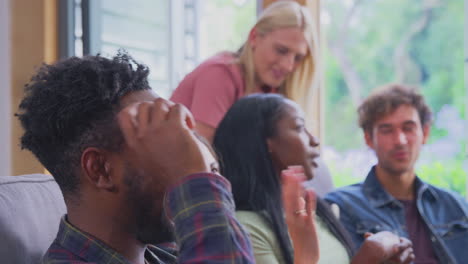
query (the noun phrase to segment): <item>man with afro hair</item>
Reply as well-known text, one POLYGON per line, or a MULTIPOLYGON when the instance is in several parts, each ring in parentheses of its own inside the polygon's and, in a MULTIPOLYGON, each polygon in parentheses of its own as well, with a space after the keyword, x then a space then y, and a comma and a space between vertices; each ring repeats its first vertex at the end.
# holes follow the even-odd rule
POLYGON ((42 263, 130 263, 134 264, 161 263, 253 263, 250 243, 247 235, 234 217, 234 207, 229 182, 215 172, 217 164, 210 150, 194 133, 194 120, 189 111, 182 106, 160 98, 151 90, 147 80, 149 72, 147 67, 134 61, 128 54, 121 52, 111 59, 99 56, 72 57, 51 65, 43 65, 25 87, 26 94, 19 107, 18 117, 24 129, 24 134, 21 139, 22 148, 30 150, 53 176, 60 187, 67 207, 67 213, 61 220, 57 236, 43 258, 42 263), (160 244, 176 241, 177 250, 160 244))

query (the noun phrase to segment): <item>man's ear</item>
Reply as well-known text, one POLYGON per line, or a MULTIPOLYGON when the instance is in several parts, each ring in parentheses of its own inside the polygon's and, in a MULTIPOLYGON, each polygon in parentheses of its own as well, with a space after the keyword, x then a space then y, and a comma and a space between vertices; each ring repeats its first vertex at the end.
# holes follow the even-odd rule
POLYGON ((91 147, 85 149, 82 154, 81 159, 81 165, 84 176, 88 183, 95 188, 100 189, 106 190, 114 193, 117 189, 117 184, 116 180, 115 175, 112 174, 112 166, 108 152, 98 148, 91 147))
POLYGON ((365 130, 364 133, 365 143, 366 141, 367 146, 371 148, 372 149, 374 149, 373 139, 372 130, 365 130))
POLYGON ((426 143, 429 138, 430 134, 430 124, 427 124, 422 126, 423 136, 423 144, 427 144, 426 143))

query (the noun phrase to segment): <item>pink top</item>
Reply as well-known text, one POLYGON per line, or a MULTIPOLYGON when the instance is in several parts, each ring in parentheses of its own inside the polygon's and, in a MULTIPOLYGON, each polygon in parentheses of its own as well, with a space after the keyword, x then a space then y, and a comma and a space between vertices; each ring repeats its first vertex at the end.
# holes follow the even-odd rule
POLYGON ((171 96, 172 101, 185 105, 192 113, 197 121, 216 128, 226 113, 233 103, 244 95, 245 89, 245 83, 241 69, 239 64, 233 62, 234 58, 233 54, 229 52, 224 52, 216 55, 203 62, 193 71, 184 78, 171 96))

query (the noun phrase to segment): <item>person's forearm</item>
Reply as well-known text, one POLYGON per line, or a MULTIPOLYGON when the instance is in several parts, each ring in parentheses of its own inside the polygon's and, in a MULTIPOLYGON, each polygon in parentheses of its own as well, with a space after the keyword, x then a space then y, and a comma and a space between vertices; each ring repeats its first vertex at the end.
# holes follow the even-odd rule
POLYGON ((218 175, 209 173, 201 173, 187 176, 174 188, 168 191, 165 201, 166 216, 174 223, 176 240, 179 247, 179 263, 190 262, 217 263, 255 263, 250 242, 248 235, 234 217, 235 206, 233 201, 229 182, 224 178, 218 175))

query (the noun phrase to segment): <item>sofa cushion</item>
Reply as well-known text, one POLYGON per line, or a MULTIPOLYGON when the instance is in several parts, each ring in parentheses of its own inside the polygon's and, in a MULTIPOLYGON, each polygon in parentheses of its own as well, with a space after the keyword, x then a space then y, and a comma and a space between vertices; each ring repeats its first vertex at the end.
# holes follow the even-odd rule
POLYGON ((2 263, 37 263, 53 241, 57 233, 60 219, 66 212, 66 208, 61 191, 52 176, 40 174, 31 174, 33 175, 10 176, 0 176, 0 258, 2 263))

